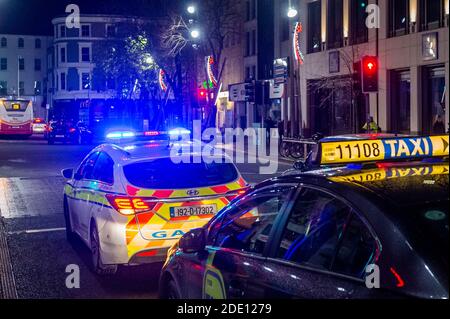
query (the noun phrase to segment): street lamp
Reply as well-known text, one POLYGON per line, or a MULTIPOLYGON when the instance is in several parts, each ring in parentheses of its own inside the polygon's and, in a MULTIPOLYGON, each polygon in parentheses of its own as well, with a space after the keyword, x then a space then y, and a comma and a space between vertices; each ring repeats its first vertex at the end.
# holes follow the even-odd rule
POLYGON ((200 35, 200 34, 199 30, 195 29, 194 29, 192 30, 191 30, 190 34, 193 39, 197 39, 200 35))
POLYGON ((190 14, 194 14, 196 11, 196 7, 193 5, 189 5, 187 8, 187 12, 190 14))
POLYGON ((297 16, 298 12, 294 7, 289 7, 287 14, 287 15, 289 18, 293 18, 297 16))

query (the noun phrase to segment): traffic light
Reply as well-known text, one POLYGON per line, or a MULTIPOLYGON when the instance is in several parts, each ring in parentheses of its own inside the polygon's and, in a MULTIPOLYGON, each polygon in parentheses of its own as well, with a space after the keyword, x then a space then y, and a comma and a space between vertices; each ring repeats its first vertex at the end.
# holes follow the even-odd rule
POLYGON ((255 81, 253 81, 245 84, 245 93, 246 101, 251 103, 255 103, 256 99, 256 88, 255 81))
POLYGON ((359 62, 353 63, 353 74, 352 78, 353 86, 353 90, 360 93, 361 91, 361 81, 362 77, 361 70, 361 61, 357 61, 359 62))
POLYGON ((362 65, 361 66, 362 80, 361 78, 362 86, 362 93, 378 92, 378 71, 379 67, 378 62, 378 58, 374 56, 364 56, 361 61, 362 65))
POLYGON ((198 104, 201 105, 205 105, 206 103, 207 98, 207 94, 208 94, 206 89, 198 89, 197 92, 197 96, 198 104))

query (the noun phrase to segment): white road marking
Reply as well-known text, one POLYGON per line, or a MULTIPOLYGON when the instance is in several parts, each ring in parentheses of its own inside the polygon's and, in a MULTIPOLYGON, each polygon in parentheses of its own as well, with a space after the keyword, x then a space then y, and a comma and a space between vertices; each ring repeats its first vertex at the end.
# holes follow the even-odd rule
POLYGON ((18 231, 8 232, 9 235, 17 234, 21 234, 25 233, 27 234, 42 233, 51 232, 64 231, 67 229, 65 228, 48 228, 46 229, 40 229, 26 230, 18 231))

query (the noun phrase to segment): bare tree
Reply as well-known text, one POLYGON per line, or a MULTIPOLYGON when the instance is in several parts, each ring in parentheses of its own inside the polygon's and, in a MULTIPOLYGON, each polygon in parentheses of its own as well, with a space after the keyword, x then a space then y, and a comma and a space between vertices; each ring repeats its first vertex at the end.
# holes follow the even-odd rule
MULTIPOLYGON (((208 84, 209 80, 206 73, 206 65, 203 60, 207 56, 212 56, 215 63, 212 66, 213 73, 218 83, 221 83, 223 72, 226 66, 227 59, 223 56, 224 45, 226 37, 241 36, 239 0, 202 0, 197 9, 199 13, 195 23, 201 31, 201 35, 198 42, 193 42, 188 35, 193 26, 180 14, 175 14, 170 17, 170 24, 161 35, 161 44, 166 53, 166 56, 174 58, 178 57, 181 63, 183 55, 191 55, 191 59, 186 59, 188 63, 193 61, 197 65, 203 66, 197 69, 196 77, 199 79, 204 78, 208 84)), ((208 103, 207 126, 215 126, 215 122, 217 109, 214 100, 209 99, 208 103)), ((214 96, 218 96, 220 84, 212 89, 214 96)), ((182 68, 178 67, 179 71, 174 73, 182 74, 182 68)), ((192 69, 185 67, 185 70, 192 69)), ((188 74, 183 75, 187 78, 188 74)))

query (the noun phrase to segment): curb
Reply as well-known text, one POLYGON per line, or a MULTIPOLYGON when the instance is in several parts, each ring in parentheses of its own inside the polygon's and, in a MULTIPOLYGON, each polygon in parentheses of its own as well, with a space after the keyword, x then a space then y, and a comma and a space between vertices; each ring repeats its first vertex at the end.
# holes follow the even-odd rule
POLYGON ((6 234, 3 222, 0 218, 0 299, 18 299, 18 298, 11 261, 8 248, 6 234))

